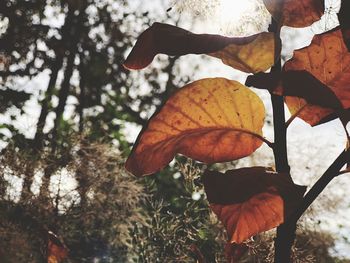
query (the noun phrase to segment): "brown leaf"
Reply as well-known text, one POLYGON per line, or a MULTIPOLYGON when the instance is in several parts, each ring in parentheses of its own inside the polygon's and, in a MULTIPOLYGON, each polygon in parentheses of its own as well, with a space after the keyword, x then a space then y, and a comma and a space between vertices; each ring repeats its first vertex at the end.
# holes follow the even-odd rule
POLYGON ((335 110, 342 110, 343 108, 341 102, 333 91, 328 86, 324 84, 311 74, 309 72, 302 70, 290 70, 290 71, 263 73, 258 73, 247 77, 246 85, 261 89, 266 89, 277 95, 298 97, 305 99, 307 103, 335 110))
POLYGON ((203 181, 208 200, 212 209, 225 226, 231 243, 241 243, 250 237, 255 235, 261 232, 269 230, 283 223, 285 217, 289 215, 295 208, 302 198, 306 188, 302 186, 295 185, 287 174, 277 174, 266 168, 262 167, 253 167, 228 171, 224 174, 212 171, 207 171, 203 176, 203 181))
POLYGON ((141 69, 149 65, 157 54, 165 54, 173 56, 179 56, 189 54, 206 54, 221 59, 225 64, 242 71, 250 73, 265 71, 273 65, 280 52, 280 41, 276 39, 274 34, 265 32, 247 37, 235 38, 226 37, 218 35, 204 34, 196 34, 172 25, 155 23, 140 35, 134 47, 123 65, 129 69, 141 69), (275 56, 275 50, 277 51, 275 56))
POLYGON ((151 174, 160 170, 171 161, 176 153, 182 154, 194 159, 207 163, 214 163, 235 160, 249 155, 262 145, 261 138, 265 115, 264 105, 258 96, 240 83, 222 78, 211 78, 193 82, 181 89, 166 102, 159 112, 154 115, 140 134, 131 154, 126 163, 127 170, 138 176, 151 174))
MULTIPOLYGON (((284 71, 305 71, 311 74, 332 91, 342 104, 337 108, 350 109, 350 91, 349 87, 350 81, 350 54, 347 49, 343 40, 341 31, 338 29, 334 30, 314 37, 310 46, 295 51, 292 59, 286 62, 284 66, 284 71)), ((312 125, 318 124, 333 112, 332 107, 326 108, 308 104, 306 100, 294 97, 286 97, 286 102, 292 114, 296 114, 305 121, 312 125)), ((321 98, 321 93, 314 93, 316 104, 321 104, 318 102, 329 100, 329 104, 336 103, 333 96, 330 95, 325 98, 321 98)), ((329 93, 329 91, 324 91, 329 93)))
POLYGON ((264 0, 265 5, 266 7, 273 17, 283 25, 294 27, 306 27, 319 20, 323 14, 324 10, 324 0, 264 0))
POLYGON ((339 20, 340 26, 343 36, 344 41, 348 49, 349 52, 350 50, 350 1, 346 0, 342 0, 341 3, 341 8, 338 14, 338 18, 339 20))

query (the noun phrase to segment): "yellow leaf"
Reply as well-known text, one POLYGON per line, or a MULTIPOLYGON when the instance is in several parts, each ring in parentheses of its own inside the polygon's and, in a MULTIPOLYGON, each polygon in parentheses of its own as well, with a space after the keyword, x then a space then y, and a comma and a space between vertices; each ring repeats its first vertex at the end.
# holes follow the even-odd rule
POLYGON ((207 163, 225 162, 241 158, 249 155, 262 145, 262 128, 264 123, 265 113, 264 105, 258 96, 240 83, 222 78, 213 78, 196 81, 181 89, 167 101, 163 107, 152 118, 140 134, 131 154, 128 159, 126 165, 127 170, 138 176, 155 173, 168 164, 174 157, 177 152, 194 159, 207 163))
POLYGON ((210 55, 218 58, 222 60, 224 64, 226 64, 234 68, 244 72, 251 73, 263 72, 270 68, 275 63, 276 59, 275 55, 280 53, 280 42, 275 39, 274 34, 265 32, 258 34, 256 38, 252 41, 248 43, 243 45, 237 44, 231 44, 227 46, 221 50, 210 54, 210 55), (277 44, 277 52, 271 52, 277 44))

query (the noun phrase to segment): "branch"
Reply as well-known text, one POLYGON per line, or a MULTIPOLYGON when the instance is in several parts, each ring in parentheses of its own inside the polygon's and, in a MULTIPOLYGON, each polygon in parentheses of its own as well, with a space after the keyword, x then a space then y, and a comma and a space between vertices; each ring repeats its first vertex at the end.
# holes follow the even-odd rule
POLYGON ((301 203, 296 210, 287 220, 285 224, 295 224, 314 201, 332 180, 333 179, 340 174, 340 170, 350 159, 350 150, 346 150, 341 153, 320 178, 307 193, 303 199, 301 203))

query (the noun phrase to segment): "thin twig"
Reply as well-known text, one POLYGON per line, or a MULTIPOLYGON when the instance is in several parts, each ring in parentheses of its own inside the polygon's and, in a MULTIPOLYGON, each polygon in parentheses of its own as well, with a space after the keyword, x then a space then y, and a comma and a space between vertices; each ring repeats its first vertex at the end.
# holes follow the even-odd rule
POLYGON ((336 175, 338 176, 343 174, 350 173, 350 169, 346 169, 341 171, 336 175))

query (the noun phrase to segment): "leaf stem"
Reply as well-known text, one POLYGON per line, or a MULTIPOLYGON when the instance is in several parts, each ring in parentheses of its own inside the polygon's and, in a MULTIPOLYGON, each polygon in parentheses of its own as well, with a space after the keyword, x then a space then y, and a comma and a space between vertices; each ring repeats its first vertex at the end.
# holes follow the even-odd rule
POLYGON ((286 128, 288 128, 293 121, 294 121, 296 117, 298 117, 301 112, 306 108, 307 104, 304 105, 300 108, 299 108, 297 112, 292 115, 287 121, 286 124, 286 128))
POLYGON ((339 171, 339 174, 338 172, 337 176, 342 175, 348 173, 350 173, 350 169, 344 169, 346 170, 339 171))
POLYGON ((275 144, 264 137, 263 136, 256 133, 252 132, 248 130, 242 129, 232 129, 235 131, 245 133, 253 136, 267 144, 270 148, 274 149, 274 146, 275 144))

